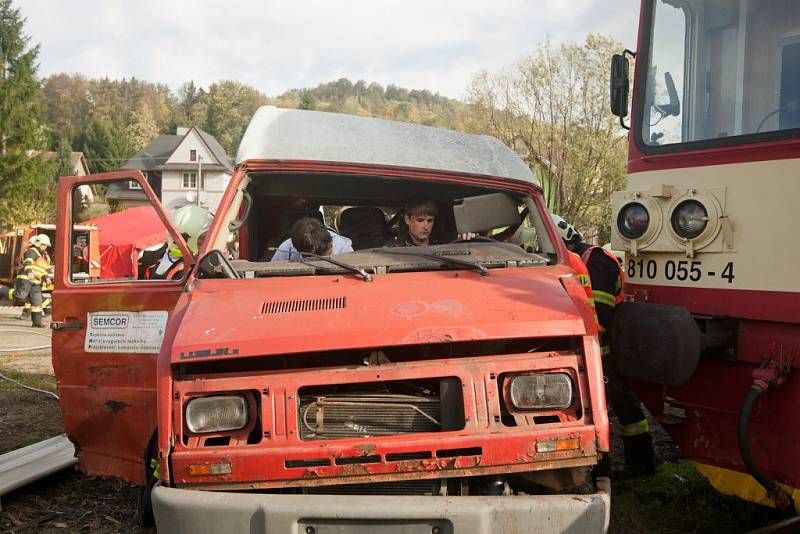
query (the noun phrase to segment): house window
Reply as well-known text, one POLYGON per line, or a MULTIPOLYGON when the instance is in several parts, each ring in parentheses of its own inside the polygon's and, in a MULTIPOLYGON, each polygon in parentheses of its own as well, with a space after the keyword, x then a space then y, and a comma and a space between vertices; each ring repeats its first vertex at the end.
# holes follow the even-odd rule
POLYGON ((182 175, 182 187, 185 189, 197 189, 197 174, 193 172, 191 173, 185 171, 182 175))
POLYGON ((141 186, 138 182, 134 181, 129 181, 128 184, 128 188, 131 190, 142 190, 141 186))
POLYGON ((190 150, 190 161, 197 161, 197 151, 195 150, 190 150))

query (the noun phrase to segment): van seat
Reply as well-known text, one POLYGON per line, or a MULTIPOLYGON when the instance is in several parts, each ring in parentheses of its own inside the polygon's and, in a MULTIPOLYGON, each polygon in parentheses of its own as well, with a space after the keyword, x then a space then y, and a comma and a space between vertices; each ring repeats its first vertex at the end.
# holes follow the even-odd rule
POLYGON ((351 239, 353 243, 353 249, 357 250, 384 246, 389 238, 386 227, 386 217, 384 211, 377 207, 365 206, 359 207, 349 207, 342 211, 339 217, 338 229, 340 234, 351 239))

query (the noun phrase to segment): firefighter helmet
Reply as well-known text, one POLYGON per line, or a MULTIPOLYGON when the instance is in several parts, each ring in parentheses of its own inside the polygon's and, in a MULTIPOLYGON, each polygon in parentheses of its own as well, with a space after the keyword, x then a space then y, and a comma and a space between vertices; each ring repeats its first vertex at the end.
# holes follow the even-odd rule
POLYGON ((46 247, 51 247, 51 242, 49 238, 46 234, 38 234, 30 238, 30 244, 36 246, 43 245, 46 247))
POLYGON ((186 242, 187 246, 193 254, 197 254, 198 250, 198 238, 208 231, 212 218, 211 214, 205 209, 195 205, 187 205, 175 210, 172 215, 172 219, 175 226, 186 242))
POLYGON ((551 213, 551 217, 559 235, 565 242, 579 241, 583 240, 581 234, 570 224, 558 215, 551 213))

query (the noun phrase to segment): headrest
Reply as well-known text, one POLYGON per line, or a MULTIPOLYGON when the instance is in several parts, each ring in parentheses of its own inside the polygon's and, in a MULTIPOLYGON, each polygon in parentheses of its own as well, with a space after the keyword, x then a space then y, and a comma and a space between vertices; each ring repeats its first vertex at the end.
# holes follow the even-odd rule
POLYGON ((371 206, 365 206, 361 207, 350 207, 342 211, 339 217, 339 230, 341 234, 350 237, 362 235, 369 235, 377 233, 383 233, 386 222, 386 217, 384 213, 380 208, 371 206))

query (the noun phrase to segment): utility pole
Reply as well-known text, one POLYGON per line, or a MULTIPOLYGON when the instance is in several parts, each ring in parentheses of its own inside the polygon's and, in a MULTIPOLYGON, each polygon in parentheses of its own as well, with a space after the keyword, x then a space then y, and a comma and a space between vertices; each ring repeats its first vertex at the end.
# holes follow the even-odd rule
POLYGON ((199 208, 201 203, 200 198, 202 178, 202 158, 199 153, 197 157, 198 166, 197 181, 196 179, 197 193, 196 203, 199 208))

